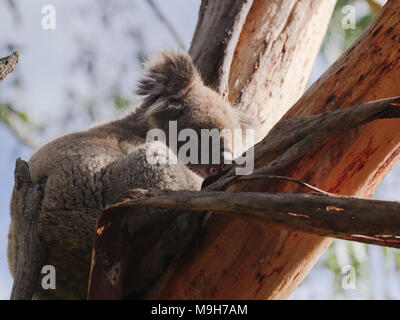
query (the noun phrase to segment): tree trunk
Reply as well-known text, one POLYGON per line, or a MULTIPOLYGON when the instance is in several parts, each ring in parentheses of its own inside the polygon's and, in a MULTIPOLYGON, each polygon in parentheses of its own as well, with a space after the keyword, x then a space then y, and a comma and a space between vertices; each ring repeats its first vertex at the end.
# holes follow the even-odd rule
MULTIPOLYGON (((288 297, 300 283, 330 243, 331 239, 291 231, 282 227, 259 225, 213 214, 208 221, 196 248, 192 248, 172 266, 164 278, 148 297, 166 299, 279 299, 288 297)), ((242 111, 258 115, 262 123, 259 136, 264 135, 298 98, 303 89, 334 3, 333 1, 300 1, 253 1, 232 57, 228 98, 239 105, 242 111)), ((372 24, 354 44, 304 95, 285 115, 284 119, 295 118, 347 107, 363 102, 400 95, 400 27, 398 23, 400 12, 400 2, 393 0, 388 2, 372 24)), ((305 181, 329 192, 349 195, 370 196, 376 187, 399 158, 400 149, 399 120, 380 120, 374 123, 343 133, 342 137, 330 141, 278 173, 305 181)), ((294 191, 298 188, 283 182, 270 183, 252 181, 230 187, 229 191, 294 191)), ((209 6, 203 5, 198 28, 203 28, 202 23, 208 15, 218 16, 209 6)), ((204 66, 210 58, 205 57, 196 61, 203 73, 212 78, 204 66)), ((227 77, 218 73, 215 77, 218 89, 224 88, 220 79, 227 77)), ((194 42, 201 41, 201 31, 197 30, 194 42)), ((221 54, 212 59, 222 60, 221 54)), ((256 164, 261 167, 266 160, 256 164)), ((227 65, 222 61, 219 66, 227 65)))
MULTIPOLYGON (((255 146, 255 177, 262 175, 273 175, 304 182, 301 187, 280 179, 235 180, 235 184, 224 184, 224 176, 205 188, 204 192, 212 191, 241 192, 304 192, 304 186, 312 185, 329 192, 347 195, 369 196, 398 159, 400 152, 399 120, 383 120, 388 114, 372 108, 373 117, 358 118, 361 106, 316 117, 303 117, 351 107, 363 102, 400 95, 400 27, 397 22, 400 14, 400 3, 395 0, 389 1, 372 24, 355 43, 303 96, 293 107, 289 109, 301 95, 335 3, 331 1, 258 0, 246 1, 223 0, 214 2, 203 0, 199 20, 190 52, 207 84, 211 85, 244 112, 258 117, 261 123, 257 136, 258 140, 270 133, 255 146), (325 125, 322 136, 312 130, 316 120, 325 125)), ((258 223, 233 217, 247 214, 243 211, 228 216, 214 214, 207 220, 194 244, 173 261, 154 287, 145 294, 144 298, 157 299, 279 299, 288 297, 300 283, 330 243, 332 239, 295 231, 291 228, 273 223, 258 223)), ((119 230, 118 216, 130 214, 129 207, 113 207, 112 214, 103 214, 98 230, 92 266, 94 290, 89 289, 89 297, 103 296, 110 282, 98 259, 121 263, 121 270, 127 267, 124 259, 109 248, 121 234, 113 235, 112 231, 119 230)), ((389 106, 393 117, 398 117, 398 99, 390 99, 389 106)), ((117 290, 107 297, 121 298, 121 288, 114 286, 117 290)), ((218 197, 227 201, 226 197, 218 193, 218 197)), ((374 106, 387 102, 379 101, 374 106)), ((265 214, 273 217, 272 211, 265 214)))
POLYGON ((304 2, 293 0, 254 0, 244 1, 224 0, 222 1, 203 1, 200 9, 199 20, 189 52, 193 58, 206 83, 214 87, 222 94, 227 96, 232 104, 237 105, 241 111, 259 118, 261 125, 256 135, 259 140, 274 126, 303 93, 315 59, 326 31, 336 0, 304 2))

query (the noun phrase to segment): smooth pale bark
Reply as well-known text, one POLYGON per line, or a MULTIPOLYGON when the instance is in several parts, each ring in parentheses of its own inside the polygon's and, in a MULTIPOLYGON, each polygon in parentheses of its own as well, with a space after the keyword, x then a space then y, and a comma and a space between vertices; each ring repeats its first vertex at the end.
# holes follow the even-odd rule
MULTIPOLYGON (((170 268, 169 272, 148 297, 153 298, 182 299, 279 299, 288 297, 300 283, 330 243, 331 239, 291 231, 282 227, 256 225, 213 214, 207 222, 200 245, 188 252, 170 268)), ((400 14, 400 2, 394 0, 388 2, 372 24, 354 44, 304 95, 286 115, 285 119, 296 118, 351 106, 363 102, 400 95, 400 26, 398 22, 400 14)), ((305 181, 322 189, 335 193, 368 197, 399 158, 400 137, 398 120, 380 120, 359 129, 344 132, 342 137, 330 141, 278 173, 305 181)), ((251 182, 233 186, 228 191, 295 191, 294 187, 285 183, 275 183, 251 182)), ((275 100, 268 110, 269 98, 264 101, 267 112, 279 112, 287 107, 283 102, 291 100, 292 92, 283 90, 277 85, 273 91, 281 100, 275 100)), ((294 88, 305 74, 297 78, 288 75, 290 68, 273 68, 272 78, 290 82, 294 88)), ((290 53, 291 66, 297 65, 297 52, 281 47, 281 51, 265 57, 271 66, 278 61, 277 57, 290 53)), ((298 27, 319 32, 322 25, 310 23, 298 27)), ((294 27, 288 36, 297 46, 300 41, 294 27)), ((240 105, 246 105, 246 95, 242 93, 240 105)), ((307 7, 297 11, 307 16, 307 7)), ((327 2, 313 1, 312 7, 327 2)), ((320 17, 327 20, 327 13, 323 14, 321 8, 320 17)), ((246 70, 246 62, 236 66, 246 70)), ((295 27, 297 19, 288 19, 295 27)), ((247 104, 252 109, 252 103, 247 104)))
POLYGON ((230 102, 238 107, 243 112, 259 118, 261 125, 257 133, 257 138, 261 139, 285 113, 303 94, 312 67, 329 22, 336 1, 332 0, 303 1, 291 0, 268 0, 245 1, 225 0, 223 1, 203 1, 200 10, 198 25, 189 51, 207 84, 213 86, 222 94, 228 97, 230 102))

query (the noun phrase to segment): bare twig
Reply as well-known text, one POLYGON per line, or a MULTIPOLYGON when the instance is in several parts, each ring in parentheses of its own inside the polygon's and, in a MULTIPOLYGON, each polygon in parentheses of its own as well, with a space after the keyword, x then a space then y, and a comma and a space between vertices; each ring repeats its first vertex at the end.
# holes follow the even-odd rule
POLYGON ((156 3, 152 0, 146 0, 146 1, 150 6, 160 21, 162 23, 163 23, 174 39, 178 45, 182 50, 185 50, 185 45, 181 37, 172 24, 164 14, 156 3))
POLYGON ((296 193, 235 192, 175 191, 150 190, 135 189, 125 196, 123 201, 110 207, 115 209, 117 207, 124 208, 132 206, 142 206, 187 211, 211 211, 262 223, 278 223, 293 229, 318 235, 392 247, 400 248, 400 202, 393 202, 352 197, 296 193))
POLYGON ((19 53, 17 52, 15 52, 11 55, 0 59, 0 81, 2 81, 7 75, 13 71, 15 67, 18 62, 19 57, 19 53))
POLYGON ((284 176, 268 175, 250 175, 246 176, 239 176, 239 178, 235 181, 233 182, 247 181, 261 179, 275 179, 282 180, 295 183, 300 185, 311 190, 320 194, 326 195, 334 197, 336 195, 325 191, 321 189, 304 182, 293 178, 284 176))

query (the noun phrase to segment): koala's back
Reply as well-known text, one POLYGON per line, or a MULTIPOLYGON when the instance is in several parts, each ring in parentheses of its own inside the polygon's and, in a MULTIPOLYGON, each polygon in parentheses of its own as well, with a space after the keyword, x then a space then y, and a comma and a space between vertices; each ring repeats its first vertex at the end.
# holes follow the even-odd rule
MULTIPOLYGON (((150 164, 146 158, 146 152, 150 147, 159 150, 166 146, 158 142, 146 143, 140 138, 128 141, 117 135, 110 134, 108 128, 99 128, 94 130, 68 135, 55 140, 44 146, 35 153, 29 161, 32 179, 36 183, 45 183, 45 190, 40 213, 39 230, 46 252, 45 264, 53 265, 56 270, 56 290, 44 290, 39 287, 35 293, 35 298, 61 298, 84 299, 86 295, 89 273, 95 222, 106 206, 116 200, 120 193, 130 188, 156 188, 178 190, 193 190, 200 189, 202 179, 182 164, 172 165, 150 164)), ((9 235, 8 254, 10 269, 14 277, 18 249, 16 233, 13 223, 13 213, 11 209, 11 222, 9 235)), ((147 220, 157 216, 163 210, 146 209, 138 209, 138 214, 145 214, 147 220)), ((162 151, 158 156, 165 156, 162 151)))
MULTIPOLYGON (((129 145, 126 141, 121 143, 106 130, 100 128, 72 134, 61 137, 45 145, 34 154, 29 161, 31 176, 33 183, 45 183, 45 190, 40 213, 39 229, 46 251, 46 259, 45 264, 53 265, 56 269, 57 279, 57 296, 64 296, 63 291, 69 291, 68 297, 81 298, 81 293, 86 291, 87 283, 77 283, 74 279, 86 279, 89 271, 87 264, 90 258, 94 226, 96 218, 100 215, 104 208, 102 172, 106 166, 123 157, 129 149, 129 145)), ((8 253, 10 270, 14 277, 18 248, 15 228, 13 224, 13 213, 11 209, 11 223, 9 237, 8 253)), ((54 293, 50 291, 46 292, 51 296, 54 293)), ((131 144, 130 148, 134 148, 135 144, 131 144)))

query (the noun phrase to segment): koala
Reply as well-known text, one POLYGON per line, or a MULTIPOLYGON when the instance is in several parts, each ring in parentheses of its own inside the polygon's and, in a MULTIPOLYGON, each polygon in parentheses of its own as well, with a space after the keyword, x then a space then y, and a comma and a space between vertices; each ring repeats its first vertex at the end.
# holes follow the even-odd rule
MULTIPOLYGON (((176 190, 200 190, 203 179, 209 174, 210 166, 177 163, 173 164, 149 163, 146 159, 146 152, 150 149, 161 150, 164 144, 156 141, 146 142, 146 136, 150 129, 160 129, 165 131, 168 138, 169 121, 176 121, 178 129, 191 128, 200 134, 200 129, 226 129, 231 130, 245 126, 237 111, 217 93, 204 85, 199 74, 189 56, 183 52, 167 51, 149 59, 145 64, 144 75, 139 82, 137 93, 144 97, 140 105, 124 118, 92 127, 87 130, 62 136, 44 145, 35 152, 28 161, 32 182, 45 184, 44 197, 41 205, 39 223, 39 232, 45 251, 44 265, 53 265, 56 270, 56 290, 44 290, 38 285, 33 297, 37 299, 82 299, 86 298, 96 220, 107 206, 113 204, 124 191, 136 188, 154 188, 176 190)), ((18 251, 18 231, 14 222, 14 208, 18 205, 11 196, 10 211, 11 219, 7 252, 10 271, 15 278, 18 251)), ((152 217, 165 211, 147 208, 137 208, 138 224, 151 224, 152 217)), ((221 150, 231 149, 230 142, 223 141, 221 145, 221 150)), ((193 224, 187 224, 186 233, 193 224)), ((161 151, 157 156, 166 156, 161 151)), ((166 147, 170 144, 167 138, 166 147)))

